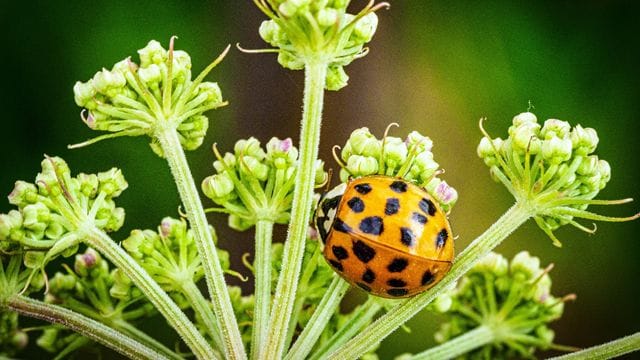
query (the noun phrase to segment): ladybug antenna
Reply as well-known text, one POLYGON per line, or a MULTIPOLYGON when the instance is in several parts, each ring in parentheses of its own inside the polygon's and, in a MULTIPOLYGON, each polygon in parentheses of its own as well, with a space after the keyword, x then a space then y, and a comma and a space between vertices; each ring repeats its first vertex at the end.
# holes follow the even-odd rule
POLYGON ((390 131, 391 127, 399 127, 398 123, 393 122, 388 125, 385 130, 382 141, 382 145, 379 160, 380 167, 378 173, 379 174, 381 175, 385 173, 384 164, 385 164, 384 159, 385 146, 389 131, 390 131))

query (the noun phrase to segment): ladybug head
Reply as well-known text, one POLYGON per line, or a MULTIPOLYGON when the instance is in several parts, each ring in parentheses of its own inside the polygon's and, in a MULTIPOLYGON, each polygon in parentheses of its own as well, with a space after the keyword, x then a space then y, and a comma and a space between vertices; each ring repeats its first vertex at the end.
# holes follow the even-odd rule
POLYGON ((319 234, 323 244, 324 244, 333 223, 336 213, 336 212, 346 188, 346 183, 342 183, 322 195, 318 203, 315 213, 314 224, 319 234))

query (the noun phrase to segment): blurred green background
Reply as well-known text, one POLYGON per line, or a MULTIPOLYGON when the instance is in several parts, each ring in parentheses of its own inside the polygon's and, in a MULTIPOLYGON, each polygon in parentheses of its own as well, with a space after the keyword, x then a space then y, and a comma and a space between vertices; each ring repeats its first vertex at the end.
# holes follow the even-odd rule
MULTIPOLYGON (((330 167, 337 167, 330 155, 331 146, 343 143, 352 130, 366 125, 379 136, 389 122, 401 123, 392 135, 402 136, 415 129, 433 138, 435 158, 446 170, 445 179, 459 190, 460 199, 451 217, 459 252, 513 203, 506 190, 491 180, 475 149, 480 136, 477 126, 478 118, 488 116, 487 129, 495 136, 504 136, 513 116, 526 110, 530 100, 539 119, 556 118, 596 128, 601 138, 598 154, 610 162, 614 176, 600 198, 640 197, 638 155, 640 84, 640 19, 634 1, 552 1, 520 2, 495 0, 447 2, 393 1, 390 11, 380 11, 380 25, 368 56, 347 67, 351 84, 340 92, 326 94, 321 154, 330 167)), ((155 39, 167 44, 170 35, 178 35, 177 48, 190 52, 197 73, 229 43, 254 48, 265 46, 256 33, 263 16, 250 1, 222 1, 69 1, 3 2, 0 9, 3 38, 0 134, 0 192, 9 193, 16 179, 33 180, 43 154, 64 156, 75 172, 91 172, 119 166, 131 184, 118 203, 127 209, 127 224, 115 238, 122 238, 130 229, 155 227, 166 214, 176 216, 179 202, 165 162, 149 151, 146 138, 119 139, 72 151, 65 146, 96 135, 81 123, 71 89, 76 80, 87 80, 103 66, 108 67, 155 39)), ((508 257, 523 249, 556 266, 552 273, 555 294, 577 293, 578 301, 567 306, 564 317, 554 325, 557 343, 585 347, 640 330, 639 286, 640 222, 618 224, 600 223, 596 234, 591 236, 566 227, 557 232, 565 247, 556 248, 531 221, 497 249, 508 257)), ((217 142, 221 150, 230 149, 236 139, 255 136, 264 142, 273 136, 298 138, 303 73, 281 69, 272 55, 247 55, 234 49, 209 78, 217 80, 231 105, 211 113, 210 131, 202 147, 188 155, 196 180, 212 173, 210 144, 217 142)), ((399 331, 385 341, 378 353, 384 358, 403 352, 417 352, 433 342, 430 330, 437 326, 437 318, 424 314, 409 322, 414 335, 408 336, 399 331)), ((225 219, 212 215, 211 222, 223 233, 221 245, 233 252, 233 267, 247 274, 238 257, 252 248, 252 234, 224 231, 225 219)), ((599 211, 614 215, 628 215, 640 210, 638 203, 599 211)), ((0 212, 9 211, 9 204, 2 202, 0 212)), ((362 7, 364 1, 353 1, 354 7, 362 7)))

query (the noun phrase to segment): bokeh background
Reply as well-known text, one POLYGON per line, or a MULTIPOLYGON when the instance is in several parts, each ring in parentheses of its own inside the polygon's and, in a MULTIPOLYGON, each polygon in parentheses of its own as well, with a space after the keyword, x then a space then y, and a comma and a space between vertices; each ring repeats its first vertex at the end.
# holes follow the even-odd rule
MULTIPOLYGON (((380 25, 368 56, 347 67, 351 84, 340 92, 327 94, 322 133, 321 157, 335 169, 329 150, 335 144, 343 144, 351 130, 365 125, 380 136, 390 121, 402 124, 392 135, 402 136, 415 129, 433 138, 435 158, 446 170, 445 179, 459 190, 460 199, 450 218, 458 238, 456 247, 459 252, 513 203, 506 190, 492 181, 475 151, 480 135, 477 125, 479 117, 488 117, 487 128, 495 136, 504 136, 514 114, 526 111, 530 100, 539 119, 558 118, 598 129, 600 140, 598 155, 610 162, 614 176, 601 198, 640 197, 638 155, 640 91, 640 19, 634 1, 552 1, 518 2, 504 0, 439 2, 393 1, 390 11, 380 11, 380 25)), ((96 135, 83 125, 71 91, 75 81, 88 79, 103 66, 108 67, 155 39, 167 44, 170 35, 178 35, 177 48, 190 52, 197 73, 229 43, 257 49, 265 46, 256 33, 263 16, 250 1, 193 1, 48 1, 1 3, 0 14, 3 33, 0 129, 0 192, 9 193, 16 179, 33 180, 44 154, 64 156, 74 171, 92 172, 120 166, 131 185, 118 202, 127 209, 126 225, 115 238, 123 238, 131 229, 155 227, 164 215, 177 215, 178 197, 164 161, 149 151, 146 138, 119 139, 72 151, 65 146, 96 135)), ((593 345, 640 330, 639 288, 640 221, 620 224, 599 223, 597 234, 590 236, 568 227, 557 232, 565 247, 558 249, 530 221, 497 249, 508 257, 523 249, 556 266, 552 273, 555 294, 577 293, 577 301, 566 306, 565 316, 555 324, 557 343, 578 346, 593 345)), ((302 96, 302 73, 282 69, 271 54, 251 55, 234 50, 208 78, 218 81, 231 105, 210 113, 211 127, 204 146, 188 155, 196 180, 212 173, 210 144, 217 142, 221 150, 231 149, 236 139, 254 136, 265 142, 272 136, 297 138, 302 96)), ((383 342, 378 354, 385 359, 402 352, 417 352, 433 343, 432 332, 439 320, 424 313, 408 323, 414 333, 408 337, 400 330, 383 342)), ((232 250, 234 268, 247 274, 238 257, 252 248, 252 234, 227 231, 223 217, 211 216, 211 222, 223 233, 220 246, 232 250)), ((637 203, 599 211, 614 215, 629 215, 640 210, 637 203)), ((1 202, 0 211, 9 211, 9 203, 1 202)), ((353 1, 353 7, 362 7, 364 1, 353 1)))

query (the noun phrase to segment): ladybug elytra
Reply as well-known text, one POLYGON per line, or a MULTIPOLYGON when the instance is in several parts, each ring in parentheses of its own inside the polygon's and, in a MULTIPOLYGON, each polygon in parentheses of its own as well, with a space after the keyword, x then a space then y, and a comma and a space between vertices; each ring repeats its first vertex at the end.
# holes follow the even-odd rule
POLYGON ((450 269, 454 255, 454 244, 449 223, 444 213, 430 194, 421 187, 401 179, 382 175, 372 175, 355 179, 337 186, 322 197, 316 210, 315 223, 324 247, 323 255, 330 265, 347 281, 374 295, 390 298, 410 297, 426 290, 436 284, 450 269))

